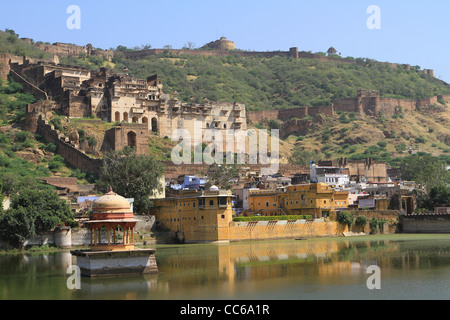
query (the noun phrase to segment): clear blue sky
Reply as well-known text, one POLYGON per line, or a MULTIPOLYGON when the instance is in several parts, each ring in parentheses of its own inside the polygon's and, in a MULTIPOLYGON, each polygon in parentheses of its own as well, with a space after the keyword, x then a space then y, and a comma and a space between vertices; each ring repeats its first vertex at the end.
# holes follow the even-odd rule
POLYGON ((123 45, 130 47, 149 44, 156 49, 170 44, 174 48, 181 48, 190 41, 199 47, 222 36, 234 41, 238 49, 261 51, 287 50, 295 45, 300 50, 316 52, 325 51, 332 45, 344 56, 365 57, 388 62, 405 63, 435 70, 435 76, 450 83, 450 57, 449 24, 450 0, 419 1, 333 0, 281 0, 275 1, 257 0, 164 0, 160 1, 72 0, 25 0, 7 1, 0 2, 0 29, 13 29, 21 36, 44 42, 67 42, 82 45, 91 43, 96 47, 107 49, 123 45), (69 5, 78 5, 81 10, 81 30, 69 30, 65 24, 70 15, 65 12, 69 5), (381 30, 370 30, 365 23, 371 15, 366 12, 369 5, 378 5, 381 11, 381 30))

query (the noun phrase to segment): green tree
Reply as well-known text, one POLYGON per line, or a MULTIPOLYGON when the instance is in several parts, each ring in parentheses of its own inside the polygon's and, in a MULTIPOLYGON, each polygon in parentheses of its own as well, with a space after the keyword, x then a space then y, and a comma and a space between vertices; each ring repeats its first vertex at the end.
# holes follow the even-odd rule
POLYGON ((429 196, 431 206, 430 210, 437 206, 446 206, 450 205, 450 188, 444 185, 434 186, 430 191, 429 196))
POLYGON ((306 166, 310 166, 309 165, 311 161, 316 162, 320 161, 322 159, 321 155, 320 155, 316 153, 307 151, 300 147, 296 147, 298 148, 295 148, 288 160, 290 164, 306 166))
POLYGON ((340 211, 337 216, 337 220, 340 224, 345 225, 347 225, 350 231, 351 226, 353 225, 354 217, 352 213, 344 211, 340 211))
POLYGON ((450 182, 450 175, 447 171, 444 163, 438 158, 425 153, 420 155, 412 155, 404 158, 400 165, 400 170, 402 178, 406 180, 414 181, 426 188, 427 193, 434 187, 450 182))
POLYGON ((1 179, 0 181, 0 215, 3 214, 4 211, 3 206, 3 199, 4 201, 3 192, 3 183, 1 179))
POLYGON ((21 249, 25 240, 30 238, 41 232, 51 230, 59 224, 69 224, 73 223, 73 215, 68 204, 60 198, 54 190, 44 190, 25 188, 20 190, 18 194, 14 195, 11 200, 11 207, 0 219, 0 237, 9 241, 14 246, 21 249))
POLYGON ((213 165, 208 168, 208 176, 210 180, 210 184, 213 183, 218 186, 220 186, 224 189, 230 189, 233 184, 232 180, 239 177, 238 171, 235 165, 213 165))
POLYGON ((160 183, 160 178, 164 171, 164 165, 160 162, 156 161, 154 157, 146 155, 137 155, 134 148, 126 147, 122 152, 111 152, 104 157, 97 186, 100 190, 107 191, 110 185, 115 192, 127 198, 134 198, 134 208, 138 214, 146 214, 148 210, 153 204, 149 198, 155 190, 161 191, 163 187, 160 183))

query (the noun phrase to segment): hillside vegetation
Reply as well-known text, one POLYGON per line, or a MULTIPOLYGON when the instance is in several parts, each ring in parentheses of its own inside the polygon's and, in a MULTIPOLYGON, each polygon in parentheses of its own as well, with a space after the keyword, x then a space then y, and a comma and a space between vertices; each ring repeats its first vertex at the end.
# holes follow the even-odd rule
MULTIPOLYGON (((165 93, 179 92, 178 96, 182 101, 201 103, 205 97, 212 101, 224 101, 245 103, 249 111, 296 108, 302 106, 317 106, 330 105, 334 99, 354 97, 359 89, 378 90, 383 97, 418 99, 443 94, 450 94, 450 87, 441 80, 431 77, 415 66, 408 69, 401 65, 379 62, 365 58, 344 58, 347 63, 336 61, 320 61, 316 59, 296 59, 280 56, 270 58, 258 57, 208 57, 188 55, 176 55, 169 53, 151 56, 138 61, 126 59, 118 49, 112 62, 105 61, 98 57, 61 57, 61 63, 85 66, 95 70, 101 67, 109 67, 120 73, 126 67, 130 74, 142 79, 155 74, 163 79, 165 93)), ((325 159, 345 157, 350 159, 373 158, 387 161, 395 165, 397 157, 402 157, 412 152, 428 153, 443 158, 447 163, 450 151, 449 108, 444 102, 412 113, 397 114, 393 117, 371 117, 352 114, 337 114, 333 117, 321 117, 313 120, 313 124, 307 133, 290 135, 280 143, 283 162, 302 163, 308 159, 325 159)), ((23 92, 21 88, 12 82, 6 82, 0 89, 0 121, 4 125, 18 127, 23 123, 26 104, 34 102, 32 97, 23 92)), ((0 52, 24 55, 39 58, 52 58, 46 53, 42 52, 34 46, 18 38, 14 31, 0 32, 0 52)), ((160 160, 170 160, 171 143, 153 135, 149 142, 150 153, 160 160)), ((101 135, 100 128, 90 128, 84 124, 73 123, 78 131, 84 131, 87 139, 96 140, 100 144, 101 135)), ((253 124, 257 128, 282 128, 282 122, 273 121, 253 124)), ((17 142, 11 135, 2 146, 2 155, 7 156, 9 141, 17 142)), ((19 147, 32 147, 29 142, 19 142, 19 147)), ((65 174, 74 175, 81 174, 68 168, 65 174)), ((59 166, 53 166, 47 174, 54 174, 59 166)), ((44 167, 48 168, 49 157, 44 158, 44 167)))
POLYGON ((359 89, 380 90, 381 96, 388 97, 417 99, 450 93, 450 88, 443 82, 427 75, 417 66, 407 70, 404 66, 387 64, 368 59, 354 59, 352 64, 312 59, 296 59, 280 56, 271 58, 243 57, 230 56, 226 57, 176 56, 171 54, 150 56, 143 60, 134 61, 121 58, 119 53, 115 55, 115 71, 120 72, 126 67, 133 76, 144 78, 157 73, 162 79, 167 93, 177 91, 181 100, 187 102, 200 102, 205 98, 214 101, 234 101, 246 104, 249 110, 285 109, 306 106, 330 105, 335 98, 354 97, 359 89))

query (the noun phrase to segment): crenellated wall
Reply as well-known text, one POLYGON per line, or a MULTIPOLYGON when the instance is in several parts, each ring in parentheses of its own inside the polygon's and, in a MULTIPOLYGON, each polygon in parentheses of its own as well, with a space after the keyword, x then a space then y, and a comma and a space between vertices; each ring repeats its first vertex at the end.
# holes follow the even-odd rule
POLYGON ((69 164, 79 169, 84 172, 94 173, 98 173, 102 164, 102 160, 100 159, 91 158, 91 157, 82 151, 75 145, 70 142, 68 137, 65 137, 62 133, 57 130, 45 120, 40 115, 37 124, 37 128, 36 133, 40 134, 48 143, 53 143, 57 146, 57 150, 58 154, 62 156, 69 164))
POLYGON ((418 215, 400 215, 400 221, 402 228, 402 232, 405 233, 450 233, 450 214, 422 214, 418 215))
POLYGON ((450 102, 450 95, 441 95, 417 100, 411 99, 382 98, 378 91, 373 91, 359 90, 356 98, 338 98, 334 100, 331 106, 327 106, 305 107, 289 109, 277 110, 247 111, 248 121, 255 123, 277 119, 283 121, 287 121, 296 118, 300 119, 309 116, 316 116, 320 114, 327 116, 332 116, 337 112, 355 112, 361 114, 376 116, 382 114, 386 116, 391 116, 400 112, 413 112, 418 108, 441 103, 439 101, 450 102))

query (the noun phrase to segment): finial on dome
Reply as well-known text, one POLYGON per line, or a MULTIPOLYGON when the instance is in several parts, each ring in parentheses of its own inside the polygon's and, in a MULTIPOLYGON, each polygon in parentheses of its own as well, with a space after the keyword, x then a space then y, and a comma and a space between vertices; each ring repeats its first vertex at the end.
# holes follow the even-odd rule
POLYGON ((111 185, 109 186, 109 190, 107 194, 108 195, 116 195, 116 194, 113 190, 111 185))

